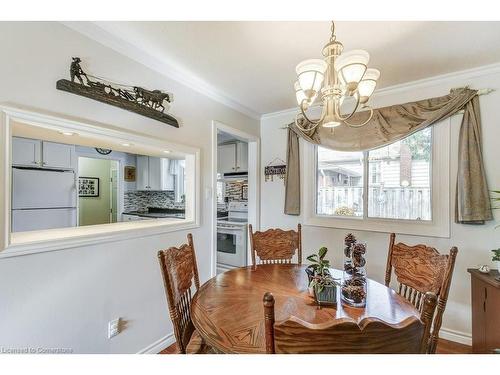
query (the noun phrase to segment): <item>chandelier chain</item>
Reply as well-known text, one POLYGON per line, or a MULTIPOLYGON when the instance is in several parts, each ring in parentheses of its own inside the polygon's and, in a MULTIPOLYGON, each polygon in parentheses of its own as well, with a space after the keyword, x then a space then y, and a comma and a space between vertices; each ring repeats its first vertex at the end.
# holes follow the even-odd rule
POLYGON ((330 42, 331 42, 335 41, 336 38, 335 33, 335 25, 333 19, 331 22, 331 33, 330 42))

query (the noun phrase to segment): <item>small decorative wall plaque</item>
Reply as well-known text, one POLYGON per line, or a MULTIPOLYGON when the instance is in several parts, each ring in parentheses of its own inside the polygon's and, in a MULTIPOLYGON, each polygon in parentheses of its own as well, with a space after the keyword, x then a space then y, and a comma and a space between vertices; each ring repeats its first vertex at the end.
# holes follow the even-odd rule
POLYGON ((84 72, 80 64, 82 60, 78 57, 73 57, 70 67, 70 76, 71 80, 63 79, 58 80, 56 84, 56 89, 65 91, 92 99, 130 111, 156 120, 178 128, 179 126, 177 119, 170 115, 164 112, 168 109, 173 100, 173 95, 159 90, 150 90, 140 87, 114 83, 90 74, 84 72))
POLYGON ((281 159, 277 157, 265 167, 264 173, 265 175, 265 180, 267 183, 270 179, 270 181, 274 181, 274 176, 278 176, 279 178, 283 180, 285 179, 286 171, 286 162, 281 159))
POLYGON ((125 166, 124 169, 124 181, 129 182, 135 182, 136 180, 136 167, 134 166, 125 166))
POLYGON ((99 197, 99 178, 95 177, 79 177, 79 197, 99 197))

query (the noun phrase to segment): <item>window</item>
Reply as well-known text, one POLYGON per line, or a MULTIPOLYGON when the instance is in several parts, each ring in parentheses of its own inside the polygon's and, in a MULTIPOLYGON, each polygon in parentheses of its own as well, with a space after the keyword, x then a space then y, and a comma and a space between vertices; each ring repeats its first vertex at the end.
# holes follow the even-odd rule
POLYGON ((321 215, 349 216, 363 217, 363 182, 364 154, 361 152, 340 152, 318 147, 317 190, 317 213, 321 215))
POLYGON ((365 218, 374 218, 428 221, 432 220, 431 191, 432 130, 428 128, 413 134, 405 139, 375 150, 364 152, 343 152, 317 147, 317 181, 316 214, 338 217, 365 218))
POLYGON ((368 172, 370 176, 370 182, 368 186, 368 216, 376 218, 404 219, 415 220, 431 220, 431 177, 432 133, 431 129, 427 128, 393 144, 368 152, 368 172))

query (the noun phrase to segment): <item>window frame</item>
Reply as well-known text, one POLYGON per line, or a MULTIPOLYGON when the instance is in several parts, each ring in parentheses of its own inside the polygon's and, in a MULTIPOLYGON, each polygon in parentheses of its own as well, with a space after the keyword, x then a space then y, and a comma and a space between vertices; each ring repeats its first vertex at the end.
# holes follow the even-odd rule
POLYGON ((63 115, 54 116, 39 112, 35 112, 12 106, 0 106, 0 151, 2 158, 0 165, 0 175, 2 179, 0 186, 0 209, 2 213, 0 217, 0 259, 5 258, 58 250, 66 250, 72 248, 145 237, 183 230, 198 228, 200 224, 200 149, 176 143, 172 143, 124 129, 117 130, 117 126, 78 121, 63 115), (122 140, 151 149, 166 149, 185 154, 187 167, 193 172, 187 177, 186 190, 190 192, 190 199, 186 201, 186 219, 181 221, 151 220, 113 223, 71 228, 65 228, 13 233, 11 231, 11 176, 12 126, 14 122, 26 124, 52 130, 73 132, 79 134, 91 136, 98 136, 102 139, 122 140))
POLYGON ((380 218, 369 217, 367 212, 368 190, 368 173, 369 163, 366 152, 364 156, 363 179, 363 217, 346 217, 317 214, 317 146, 303 141, 305 145, 303 155, 303 191, 304 223, 311 226, 362 230, 388 233, 395 232, 403 234, 450 238, 450 232, 450 139, 451 117, 432 127, 432 146, 431 169, 431 221, 402 219, 380 218))

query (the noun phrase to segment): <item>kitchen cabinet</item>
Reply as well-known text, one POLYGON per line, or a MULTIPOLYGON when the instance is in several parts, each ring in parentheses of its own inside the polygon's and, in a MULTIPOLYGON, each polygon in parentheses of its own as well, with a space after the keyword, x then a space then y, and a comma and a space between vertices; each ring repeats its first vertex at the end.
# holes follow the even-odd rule
POLYGON ((498 270, 493 270, 488 274, 482 274, 476 269, 468 269, 471 276, 472 312, 472 347, 474 353, 490 353, 495 349, 500 349, 500 282, 494 279, 499 276, 498 270))
POLYGON ((174 176, 169 171, 169 158, 161 158, 146 156, 137 156, 137 190, 154 191, 159 191, 174 190, 174 176))
POLYGON ((74 158, 75 146, 71 145, 42 141, 42 166, 45 168, 51 168, 72 169, 73 163, 74 158))
POLYGON ((234 143, 224 144, 218 146, 218 173, 224 174, 227 173, 244 173, 248 171, 248 144, 243 142, 238 142, 234 143))
POLYGON ((149 186, 149 157, 145 156, 137 156, 136 167, 136 190, 148 190, 149 186))
POLYGON ((12 142, 12 165, 17 166, 23 166, 72 170, 76 162, 75 155, 75 146, 71 145, 25 138, 13 137, 12 142))
POLYGON ((32 139, 13 137, 12 140, 12 165, 23 166, 37 167, 41 166, 41 141, 32 139))
POLYGON ((232 144, 218 145, 218 173, 224 174, 227 173, 231 173, 235 172, 236 160, 236 144, 232 144))
POLYGON ((236 145, 236 171, 239 172, 248 172, 248 144, 243 142, 238 142, 236 145))

